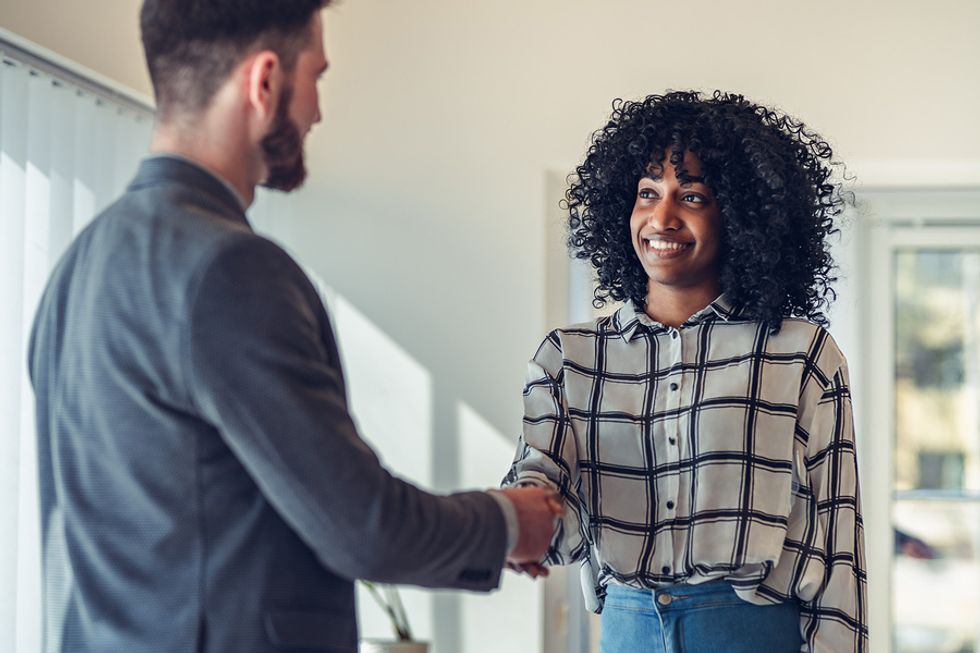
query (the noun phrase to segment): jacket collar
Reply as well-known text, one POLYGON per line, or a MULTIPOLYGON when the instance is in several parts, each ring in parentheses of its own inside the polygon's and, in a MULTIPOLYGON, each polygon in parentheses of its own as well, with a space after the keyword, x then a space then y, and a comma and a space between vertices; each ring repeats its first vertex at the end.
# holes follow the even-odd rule
POLYGON ((190 160, 176 155, 158 154, 143 159, 134 178, 127 189, 131 191, 155 186, 174 185, 192 189, 196 192, 218 203, 227 217, 236 219, 248 224, 243 201, 236 191, 225 181, 209 170, 190 160))

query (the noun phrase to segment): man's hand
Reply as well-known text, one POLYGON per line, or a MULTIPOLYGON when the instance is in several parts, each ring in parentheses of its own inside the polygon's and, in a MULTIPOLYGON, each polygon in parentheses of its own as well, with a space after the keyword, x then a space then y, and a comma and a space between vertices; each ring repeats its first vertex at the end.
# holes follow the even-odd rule
POLYGON ((506 568, 519 574, 527 574, 533 579, 540 577, 547 577, 549 574, 549 569, 539 563, 517 563, 508 561, 506 564, 506 568))
POLYGON ((551 489, 539 487, 507 488, 501 491, 515 506, 518 520, 519 532, 518 540, 508 557, 508 561, 519 564, 526 563, 535 563, 541 560, 547 551, 553 536, 557 517, 562 511, 561 503, 556 493, 551 489))

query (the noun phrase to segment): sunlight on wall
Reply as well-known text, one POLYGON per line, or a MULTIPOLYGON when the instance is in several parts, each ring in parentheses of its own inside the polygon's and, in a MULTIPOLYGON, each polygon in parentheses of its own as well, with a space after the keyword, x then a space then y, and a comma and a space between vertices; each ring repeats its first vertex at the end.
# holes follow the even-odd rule
POLYGON ((432 410, 432 383, 428 371, 396 344, 384 333, 341 296, 336 296, 331 311, 342 349, 341 353, 347 378, 352 412, 356 419, 361 434, 376 450, 386 464, 392 464, 399 475, 423 485, 431 484, 432 410))
MULTIPOLYGON (((398 475, 424 487, 430 487, 432 480, 431 460, 432 436, 432 383, 429 372, 402 349, 344 298, 337 295, 321 284, 337 334, 348 384, 350 407, 362 436, 373 447, 387 467, 398 475)), ((415 638, 425 640, 431 638, 433 628, 432 601, 428 592, 402 587, 401 594, 415 638)), ((363 588, 358 588, 358 611, 362 637, 388 638, 393 636, 389 620, 363 588)))
MULTIPOLYGON (((339 345, 346 379, 350 410, 362 437, 368 442, 390 471, 425 488, 432 487, 431 451, 433 446, 432 383, 430 372, 390 338, 351 303, 327 285, 313 269, 304 265, 304 270, 317 289, 328 310, 339 345)), ((257 231, 287 247, 282 241, 289 238, 288 220, 279 219, 294 209, 287 195, 259 189, 254 204, 249 211, 249 220, 257 231)), ((433 631, 433 603, 431 593, 411 588, 399 588, 414 638, 430 641, 433 631)), ((364 638, 390 639, 394 636, 389 619, 364 588, 358 586, 357 606, 360 635, 364 638)))
MULTIPOLYGON (((532 581, 527 577, 505 572, 500 590, 488 596, 467 594, 463 596, 461 630, 463 637, 463 647, 466 653, 498 653, 502 651, 533 651, 541 649, 542 636, 542 583, 532 581)), ((483 418, 465 404, 460 404, 458 410, 458 431, 460 436, 461 480, 462 487, 498 487, 513 458, 517 438, 502 435, 483 418)))
MULTIPOLYGON (((434 487, 433 458, 434 436, 437 406, 432 373, 350 302, 323 281, 315 271, 305 265, 305 271, 319 291, 331 317, 341 350, 352 412, 362 434, 393 472, 426 488, 434 487)), ((459 650, 442 650, 448 642, 432 640, 437 627, 434 592, 400 587, 414 638, 433 642, 433 653, 498 653, 504 649, 529 653, 542 650, 542 585, 506 571, 500 590, 491 594, 450 593, 460 601, 460 629, 450 628, 449 633, 460 633, 459 650)), ((458 475, 452 486, 465 490, 497 487, 508 468, 514 452, 518 423, 513 434, 503 435, 468 405, 442 402, 455 413, 446 419, 458 441, 458 475)), ((248 218, 257 231, 280 242, 296 242, 295 224, 281 218, 295 209, 287 196, 260 190, 248 218)), ((364 588, 358 588, 358 613, 362 638, 392 639, 390 621, 364 588)))

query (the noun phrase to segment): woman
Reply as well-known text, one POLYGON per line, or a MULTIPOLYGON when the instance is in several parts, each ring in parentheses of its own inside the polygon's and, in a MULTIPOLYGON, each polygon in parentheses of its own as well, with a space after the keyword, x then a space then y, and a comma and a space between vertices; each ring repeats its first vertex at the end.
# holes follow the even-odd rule
MULTIPOLYGON (((653 651, 777 653, 799 651, 842 653, 867 650, 864 554, 847 362, 824 327, 834 279, 828 239, 848 200, 832 180, 832 148, 801 123, 735 94, 674 92, 634 102, 616 101, 610 121, 597 132, 567 194, 572 250, 596 267, 598 306, 609 299, 626 302, 614 315, 548 333, 529 366, 523 434, 506 484, 532 483, 558 488, 565 508, 545 565, 582 562, 588 604, 602 615, 602 653, 653 651)), ((523 570, 536 575, 542 568, 531 564, 523 570)))

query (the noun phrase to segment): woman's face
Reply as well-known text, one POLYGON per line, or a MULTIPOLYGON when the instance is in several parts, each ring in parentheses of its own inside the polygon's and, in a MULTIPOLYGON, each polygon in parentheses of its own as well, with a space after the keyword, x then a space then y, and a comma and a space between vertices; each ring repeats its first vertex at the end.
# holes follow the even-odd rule
POLYGON ((636 197, 630 221, 631 239, 636 253, 652 285, 689 290, 696 288, 717 294, 719 282, 719 254, 721 243, 721 215, 713 194, 701 179, 700 161, 689 151, 685 151, 683 168, 686 169, 688 180, 683 182, 677 178, 675 169, 669 162, 669 150, 660 166, 651 164, 648 175, 638 180, 636 197))

